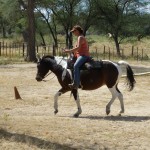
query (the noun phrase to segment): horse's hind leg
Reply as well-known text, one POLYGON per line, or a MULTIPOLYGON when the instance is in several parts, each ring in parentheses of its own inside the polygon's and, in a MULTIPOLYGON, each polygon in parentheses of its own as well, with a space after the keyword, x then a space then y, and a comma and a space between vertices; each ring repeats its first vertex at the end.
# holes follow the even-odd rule
POLYGON ((110 112, 110 108, 112 104, 118 95, 117 96, 118 93, 116 89, 116 86, 111 87, 113 88, 109 88, 110 91, 112 95, 112 97, 108 104, 106 106, 106 114, 108 115, 110 112))
POLYGON ((78 117, 82 112, 81 106, 80 103, 79 94, 77 90, 75 89, 74 88, 72 92, 77 105, 78 110, 74 115, 74 117, 78 117))
POLYGON ((123 114, 124 112, 124 108, 123 95, 122 94, 117 87, 116 85, 116 87, 118 94, 118 98, 120 102, 121 109, 119 113, 120 116, 122 112, 123 114))
POLYGON ((122 94, 117 87, 117 85, 116 85, 111 88, 109 88, 110 91, 112 95, 112 97, 110 101, 106 106, 106 114, 108 115, 110 112, 110 108, 112 104, 116 98, 117 96, 120 102, 121 108, 121 109, 119 114, 124 113, 124 108, 123 95, 122 94))

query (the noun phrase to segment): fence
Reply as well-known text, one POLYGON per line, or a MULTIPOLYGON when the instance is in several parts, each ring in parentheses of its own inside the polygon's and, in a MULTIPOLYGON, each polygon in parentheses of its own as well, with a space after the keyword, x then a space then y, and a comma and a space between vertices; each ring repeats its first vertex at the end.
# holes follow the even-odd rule
MULTIPOLYGON (((0 56, 7 57, 11 57, 9 58, 16 57, 26 57, 27 55, 27 44, 25 43, 14 43, 0 42, 0 56)), ((134 46, 129 46, 131 47, 121 47, 121 55, 122 59, 125 59, 132 58, 138 61, 141 60, 149 60, 149 57, 150 49, 148 50, 147 50, 143 48, 134 46)), ((98 60, 101 59, 106 59, 113 60, 117 58, 116 50, 115 47, 110 47, 103 45, 99 46, 101 47, 90 48, 90 52, 92 56, 98 60)), ((66 47, 65 46, 65 43, 59 43, 57 49, 53 44, 51 45, 43 46, 41 45, 37 45, 36 48, 36 52, 43 55, 43 54, 48 55, 64 55, 64 53, 62 53, 62 48, 66 47)))
MULTIPOLYGON (((120 54, 122 59, 133 59, 138 61, 141 60, 141 61, 144 60, 149 60, 150 58, 150 49, 145 49, 141 47, 135 46, 125 46, 120 48, 120 54)), ((116 53, 116 49, 115 47, 111 47, 103 45, 104 46, 98 47, 100 48, 95 48, 95 50, 91 50, 91 54, 99 60, 100 58, 102 59, 106 59, 113 60, 118 58, 117 51, 116 53)))
POLYGON ((8 43, 0 42, 0 56, 11 57, 17 56, 22 57, 24 57, 26 52, 26 44, 22 43, 23 44, 13 43, 8 43))

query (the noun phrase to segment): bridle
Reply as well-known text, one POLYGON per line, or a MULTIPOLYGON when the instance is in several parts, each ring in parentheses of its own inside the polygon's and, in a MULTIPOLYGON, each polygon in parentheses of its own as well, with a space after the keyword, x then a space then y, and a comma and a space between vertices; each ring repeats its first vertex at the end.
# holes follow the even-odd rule
MULTIPOLYGON (((48 73, 43 77, 43 78, 42 81, 46 82, 51 80, 57 75, 54 75, 51 79, 47 80, 43 80, 44 79, 48 76, 53 73, 52 71, 48 73)), ((61 61, 62 63, 63 57, 58 64, 56 65, 60 65, 61 61)))
POLYGON ((51 80, 56 76, 54 75, 51 79, 47 80, 43 80, 44 79, 52 73, 52 70, 51 72, 45 75, 42 80, 44 82, 46 82, 51 80))

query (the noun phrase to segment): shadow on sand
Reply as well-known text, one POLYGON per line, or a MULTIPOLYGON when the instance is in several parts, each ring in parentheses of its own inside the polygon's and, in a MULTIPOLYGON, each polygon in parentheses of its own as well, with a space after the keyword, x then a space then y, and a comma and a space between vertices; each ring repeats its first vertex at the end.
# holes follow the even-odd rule
POLYGON ((7 131, 3 129, 0 129, 0 139, 4 139, 10 141, 21 143, 25 143, 29 145, 34 145, 39 148, 43 149, 47 149, 50 150, 48 149, 54 150, 58 149, 59 150, 77 150, 74 148, 72 148, 66 145, 62 145, 57 143, 53 143, 49 141, 48 141, 35 137, 23 134, 13 133, 7 131))
POLYGON ((136 122, 140 122, 150 120, 150 116, 80 116, 79 118, 89 119, 94 120, 102 120, 117 121, 123 121, 136 122))

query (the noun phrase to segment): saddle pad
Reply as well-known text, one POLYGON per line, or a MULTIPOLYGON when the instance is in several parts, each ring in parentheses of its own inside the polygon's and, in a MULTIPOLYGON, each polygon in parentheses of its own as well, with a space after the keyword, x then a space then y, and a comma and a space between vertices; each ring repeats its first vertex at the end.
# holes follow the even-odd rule
MULTIPOLYGON (((100 61, 96 61, 93 60, 89 61, 83 64, 80 68, 82 70, 89 69, 87 70, 94 69, 98 69, 102 68, 103 63, 100 59, 100 61)), ((73 69, 74 63, 75 62, 69 61, 67 67, 67 69, 73 69)))
POLYGON ((103 65, 102 61, 97 61, 91 60, 93 61, 87 62, 83 65, 88 69, 98 69, 102 68, 102 63, 103 65))

